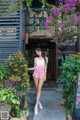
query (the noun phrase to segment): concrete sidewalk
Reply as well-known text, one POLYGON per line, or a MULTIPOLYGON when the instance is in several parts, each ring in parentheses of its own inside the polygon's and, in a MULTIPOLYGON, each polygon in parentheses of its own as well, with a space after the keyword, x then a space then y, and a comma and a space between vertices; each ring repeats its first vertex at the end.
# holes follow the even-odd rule
POLYGON ((62 96, 62 92, 60 91, 42 91, 41 98, 41 100, 40 100, 44 108, 42 109, 44 110, 39 110, 39 111, 38 115, 34 115, 34 111, 35 99, 35 91, 30 91, 29 94, 28 102, 29 106, 28 104, 29 110, 29 115, 28 120, 66 120, 66 117, 65 112, 63 106, 62 107, 60 103, 62 96))

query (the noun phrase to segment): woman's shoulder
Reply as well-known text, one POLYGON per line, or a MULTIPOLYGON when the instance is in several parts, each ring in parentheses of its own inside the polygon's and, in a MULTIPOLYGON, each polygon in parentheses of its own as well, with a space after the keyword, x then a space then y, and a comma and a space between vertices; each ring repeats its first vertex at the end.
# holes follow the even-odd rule
POLYGON ((37 60, 38 58, 39 57, 35 57, 34 60, 37 60))

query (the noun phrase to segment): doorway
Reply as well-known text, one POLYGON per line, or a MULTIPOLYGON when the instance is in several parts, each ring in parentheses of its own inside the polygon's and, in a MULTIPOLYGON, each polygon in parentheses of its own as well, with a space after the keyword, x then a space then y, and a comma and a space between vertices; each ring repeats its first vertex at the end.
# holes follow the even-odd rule
MULTIPOLYGON (((56 66, 57 68, 56 63, 56 44, 55 43, 51 43, 50 40, 51 39, 46 39, 48 40, 44 39, 38 38, 33 39, 34 38, 30 39, 29 38, 29 42, 26 46, 26 51, 28 51, 31 59, 33 62, 34 51, 36 47, 40 47, 45 55, 46 56, 48 57, 48 61, 47 72, 47 81, 45 81, 51 85, 55 84, 54 85, 55 87, 56 81, 56 68, 57 70, 56 66)), ((31 81, 33 79, 32 76, 33 71, 31 71, 30 75, 31 81)), ((33 65, 29 67, 33 67, 34 63, 31 64, 33 65)), ((31 63, 30 60, 29 62, 31 63)))

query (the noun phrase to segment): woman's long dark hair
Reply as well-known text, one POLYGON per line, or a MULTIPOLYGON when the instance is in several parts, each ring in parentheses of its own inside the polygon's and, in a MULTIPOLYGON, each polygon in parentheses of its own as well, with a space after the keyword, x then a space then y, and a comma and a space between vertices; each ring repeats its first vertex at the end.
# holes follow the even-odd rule
POLYGON ((35 48, 34 57, 40 57, 36 54, 36 50, 39 51, 41 51, 42 55, 42 56, 44 59, 44 60, 46 64, 46 59, 44 54, 43 53, 42 49, 38 47, 36 49, 35 48))

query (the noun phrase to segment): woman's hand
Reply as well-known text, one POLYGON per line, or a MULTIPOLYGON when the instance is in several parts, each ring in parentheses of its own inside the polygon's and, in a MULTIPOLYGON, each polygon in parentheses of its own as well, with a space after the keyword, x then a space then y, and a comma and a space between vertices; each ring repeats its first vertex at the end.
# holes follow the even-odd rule
POLYGON ((33 68, 28 68, 28 70, 34 70, 34 66, 33 68))
POLYGON ((44 81, 46 81, 46 74, 44 77, 44 81))

